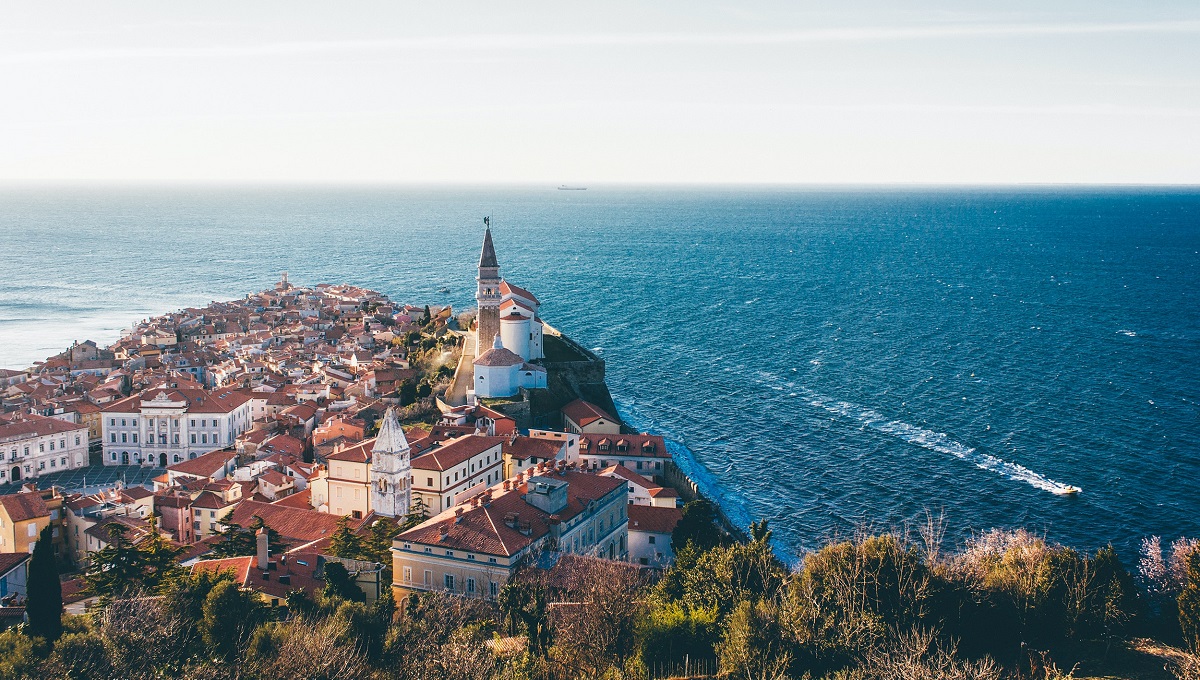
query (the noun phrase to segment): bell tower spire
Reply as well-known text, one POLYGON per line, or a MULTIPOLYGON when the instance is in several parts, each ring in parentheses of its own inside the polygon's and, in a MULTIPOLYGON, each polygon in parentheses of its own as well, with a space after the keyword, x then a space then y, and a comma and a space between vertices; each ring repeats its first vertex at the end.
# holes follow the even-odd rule
POLYGON ((501 300, 499 266, 490 229, 490 216, 484 218, 485 232, 478 269, 476 298, 478 306, 478 314, 476 324, 476 358, 490 348, 492 340, 500 333, 499 308, 501 300))
POLYGON ((370 470, 371 492, 371 509, 378 515, 389 517, 402 517, 408 514, 411 504, 411 451, 394 408, 390 406, 384 415, 378 435, 373 445, 370 470))

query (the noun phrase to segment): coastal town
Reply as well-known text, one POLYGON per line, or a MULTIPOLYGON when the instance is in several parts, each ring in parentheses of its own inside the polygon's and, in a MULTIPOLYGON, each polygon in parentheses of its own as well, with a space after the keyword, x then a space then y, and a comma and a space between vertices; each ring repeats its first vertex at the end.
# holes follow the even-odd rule
POLYGON ((621 422, 603 381, 603 361, 541 320, 537 296, 502 277, 490 226, 485 228, 475 284, 478 309, 456 314, 450 307, 402 304, 353 284, 295 286, 285 272, 273 287, 238 300, 185 309, 139 322, 108 348, 84 340, 24 371, 0 371, 0 486, 0 626, 22 621, 31 551, 49 527, 68 611, 84 611, 100 598, 83 575, 107 549, 161 542, 170 546, 179 568, 195 573, 228 571, 266 606, 286 608, 291 593, 320 596, 332 563, 342 566, 371 603, 388 593, 399 608, 411 594, 434 592, 494 601, 514 574, 525 569, 551 570, 572 559, 600 559, 660 571, 673 562, 672 538, 688 491, 661 436, 637 432, 621 422), (381 538, 387 547, 371 556, 348 554, 344 544, 381 538))

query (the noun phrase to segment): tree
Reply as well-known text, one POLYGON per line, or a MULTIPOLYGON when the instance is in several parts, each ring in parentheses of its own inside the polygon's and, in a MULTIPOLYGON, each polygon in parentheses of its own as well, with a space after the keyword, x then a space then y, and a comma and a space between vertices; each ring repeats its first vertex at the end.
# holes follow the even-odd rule
POLYGON ((91 554, 88 568, 84 575, 87 591, 104 599, 128 591, 136 590, 141 587, 144 567, 139 551, 126 537, 128 530, 124 525, 113 522, 103 526, 108 537, 105 546, 91 554))
POLYGON ((386 519, 378 519, 371 525, 369 534, 364 539, 362 552, 365 558, 371 561, 383 564, 390 569, 391 563, 391 550, 394 537, 400 533, 400 527, 393 521, 386 519))
POLYGON ((29 621, 29 630, 31 635, 44 638, 52 642, 58 640, 62 631, 61 619, 63 606, 61 584, 56 566, 52 542, 52 528, 48 526, 42 530, 29 563, 27 587, 28 599, 26 609, 29 621))
POLYGON ((398 390, 400 403, 401 406, 407 406, 413 404, 417 399, 417 388, 415 382, 410 379, 402 380, 398 390))
POLYGON ((331 537, 329 547, 330 554, 347 559, 362 559, 364 548, 362 539, 349 528, 349 516, 341 516, 337 522, 335 532, 331 537))
POLYGON ((429 518, 429 509, 422 496, 413 494, 412 502, 403 522, 400 526, 400 530, 404 531, 420 524, 429 518))
POLYGON ((1185 556, 1184 567, 1185 583, 1177 599, 1179 623, 1185 642, 1193 652, 1200 651, 1200 549, 1193 549, 1185 556))
MULTIPOLYGON (((233 512, 231 508, 218 522, 222 527, 223 540, 214 545, 212 551, 215 557, 221 558, 243 556, 257 555, 257 531, 265 526, 264 522, 260 516, 254 514, 248 527, 244 527, 232 521, 233 512)), ((268 535, 268 549, 270 554, 280 554, 286 547, 277 531, 266 526, 268 535)))
POLYGON ((536 654, 542 653, 549 644, 550 634, 547 594, 543 585, 533 579, 515 579, 508 581, 499 593, 497 602, 506 625, 510 634, 523 634, 527 636, 530 651, 536 654))
POLYGON ((324 579, 326 583, 324 590, 324 596, 354 602, 365 602, 365 594, 342 563, 335 561, 327 561, 324 566, 324 579))
POLYGON ((722 541, 716 525, 716 513, 711 503, 702 498, 686 503, 682 516, 672 534, 672 545, 678 550, 690 542, 699 550, 703 551, 716 546, 722 541))
POLYGON ((204 602, 199 628, 204 643, 210 651, 226 659, 232 659, 237 652, 241 644, 253 630, 258 619, 261 607, 251 592, 242 591, 232 580, 224 580, 219 582, 211 589, 204 602))
POLYGON ((151 534, 137 547, 143 567, 143 584, 148 588, 156 591, 164 587, 181 568, 176 558, 184 549, 172 546, 165 536, 158 531, 157 517, 152 515, 147 519, 151 534))
POLYGON ((749 680, 786 680, 793 657, 780 629, 778 608, 766 601, 754 604, 742 600, 727 620, 723 638, 718 646, 721 676, 749 680))
POLYGON ((35 669, 34 650, 33 640, 14 629, 9 629, 0 633, 0 680, 18 679, 33 677, 32 673, 35 669))

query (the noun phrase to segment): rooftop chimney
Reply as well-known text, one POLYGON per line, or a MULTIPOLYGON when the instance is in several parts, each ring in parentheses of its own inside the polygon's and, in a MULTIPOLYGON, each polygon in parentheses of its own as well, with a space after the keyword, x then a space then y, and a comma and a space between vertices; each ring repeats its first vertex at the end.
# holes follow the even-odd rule
POLYGON ((458 507, 455 511, 455 523, 461 523, 463 516, 463 512, 464 512, 462 507, 458 507))
POLYGON ((261 527, 256 533, 257 555, 257 568, 265 573, 268 569, 269 549, 269 539, 266 527, 261 527))

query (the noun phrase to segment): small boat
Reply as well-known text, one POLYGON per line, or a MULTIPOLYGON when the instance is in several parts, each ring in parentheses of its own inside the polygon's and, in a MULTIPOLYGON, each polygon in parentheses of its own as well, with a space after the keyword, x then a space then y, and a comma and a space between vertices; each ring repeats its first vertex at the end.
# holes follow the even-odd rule
POLYGON ((448 287, 439 288, 437 292, 443 294, 447 294, 451 292, 451 289, 448 287))
POLYGON ((587 190, 587 187, 569 186, 564 184, 559 186, 557 190, 579 191, 583 191, 587 190))
POLYGON ((1061 495, 1072 496, 1078 494, 1083 490, 1079 487, 1071 485, 1067 485, 1055 491, 1056 494, 1061 495))

